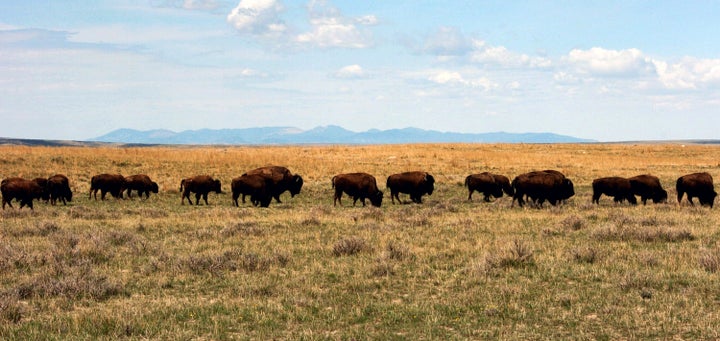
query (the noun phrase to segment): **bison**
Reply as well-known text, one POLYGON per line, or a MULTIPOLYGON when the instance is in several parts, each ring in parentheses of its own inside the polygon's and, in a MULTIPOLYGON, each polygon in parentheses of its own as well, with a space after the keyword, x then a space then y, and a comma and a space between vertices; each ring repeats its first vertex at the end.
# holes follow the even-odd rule
POLYGON ((549 201, 553 206, 560 202, 569 198, 575 194, 573 183, 561 173, 557 171, 549 170, 551 171, 535 171, 519 175, 513 179, 511 184, 515 192, 511 206, 514 205, 515 199, 522 208, 524 201, 523 197, 527 196, 537 203, 540 208, 545 200, 549 201))
POLYGON ((659 180, 656 176, 644 174, 627 179, 630 181, 633 195, 639 195, 645 206, 648 199, 652 199, 654 203, 662 203, 667 201, 667 192, 663 189, 659 180))
POLYGON ((375 177, 366 173, 350 173, 346 174, 338 174, 332 178, 332 186, 335 190, 334 197, 334 206, 339 202, 342 205, 341 199, 343 192, 347 194, 353 198, 353 207, 359 198, 363 206, 365 206, 365 199, 368 198, 373 206, 380 207, 382 203, 383 193, 378 189, 375 177))
POLYGON ((504 191, 508 196, 512 196, 514 192, 511 186, 508 178, 502 175, 484 172, 479 174, 472 174, 467 176, 464 183, 468 190, 469 191, 468 200, 471 201, 473 192, 476 191, 484 194, 484 202, 490 202, 490 196, 497 198, 502 197, 504 191))
POLYGON ((412 201, 416 203, 422 203, 422 197, 424 194, 433 195, 435 180, 433 176, 426 172, 416 171, 408 172, 390 175, 387 179, 386 186, 390 191, 391 199, 394 205, 396 199, 401 202, 398 196, 401 193, 409 194, 412 201))
POLYGON ((52 176, 47 179, 47 188, 49 193, 50 201, 51 205, 56 205, 57 200, 61 200, 65 206, 67 205, 67 201, 72 201, 72 192, 69 186, 69 180, 66 175, 61 174, 57 174, 52 176))
POLYGON ((184 199, 187 198, 188 203, 192 205, 192 202, 190 198, 190 192, 195 193, 196 203, 197 206, 202 195, 206 205, 209 205, 207 200, 209 192, 222 193, 220 180, 215 180, 211 177, 207 175, 201 175, 181 180, 180 187, 180 193, 182 191, 181 204, 184 204, 184 199))
MULTIPOLYGON (((267 167, 262 167, 249 171, 244 174, 251 175, 255 174, 260 175, 266 178, 271 179, 272 183, 271 190, 271 195, 275 198, 276 202, 281 203, 280 195, 286 191, 289 191, 292 197, 300 193, 303 184, 303 180, 301 176, 296 174, 292 174, 288 168, 280 166, 265 166, 267 167)), ((244 201, 245 194, 243 194, 243 203, 244 201)))
POLYGON ((145 199, 149 199, 150 192, 158 194, 159 190, 159 187, 157 183, 151 180, 150 176, 143 174, 138 174, 125 177, 125 186, 127 193, 128 198, 132 198, 132 192, 133 190, 137 191, 139 197, 142 199, 143 194, 145 194, 145 199))
POLYGON ((593 180, 592 185, 593 191, 592 202, 599 205, 599 198, 604 194, 613 197, 614 202, 618 203, 627 200, 633 205, 637 205, 637 201, 631 187, 630 179, 620 177, 604 177, 593 180))
POLYGON ((100 174, 92 177, 89 195, 89 199, 93 197, 97 200, 97 191, 101 191, 101 200, 105 200, 106 193, 110 193, 114 198, 123 198, 123 192, 125 188, 125 178, 120 174, 100 174))
POLYGON ((47 191, 39 184, 33 180, 28 180, 21 178, 16 177, 5 179, 0 183, 0 192, 2 195, 2 199, 3 211, 5 208, 6 204, 12 208, 13 208, 11 202, 14 198, 20 202, 20 209, 27 205, 33 211, 33 199, 42 199, 45 192, 47 191))
POLYGON ((691 205, 694 205, 692 198, 696 196, 699 200, 701 205, 708 205, 711 209, 713 206, 715 197, 717 196, 717 192, 714 190, 713 177, 708 173, 704 172, 702 173, 695 173, 682 176, 677 179, 676 184, 677 197, 678 203, 681 203, 682 198, 686 192, 687 194, 687 198, 691 205))
POLYGON ((238 199, 241 194, 243 195, 242 203, 245 203, 244 195, 250 195, 250 199, 254 206, 269 207, 272 200, 272 189, 273 184, 272 180, 257 174, 245 174, 232 180, 231 186, 232 192, 232 199, 235 207, 239 207, 238 203, 238 199))

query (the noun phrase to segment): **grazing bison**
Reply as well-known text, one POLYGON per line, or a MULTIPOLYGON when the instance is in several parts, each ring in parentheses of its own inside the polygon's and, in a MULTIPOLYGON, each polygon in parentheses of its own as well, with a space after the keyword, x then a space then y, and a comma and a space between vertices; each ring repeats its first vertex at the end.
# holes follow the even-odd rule
MULTIPOLYGON (((303 184, 303 180, 301 176, 296 174, 292 174, 286 167, 278 166, 268 166, 262 167, 244 173, 248 175, 256 174, 272 180, 271 195, 275 198, 276 202, 281 203, 280 195, 286 191, 289 191, 292 197, 300 193, 303 184)), ((245 194, 243 194, 243 203, 244 201, 245 194)))
POLYGON ((714 200, 718 193, 714 190, 713 177, 708 173, 705 172, 701 173, 695 173, 682 176, 677 179, 676 186, 678 204, 680 203, 684 194, 687 193, 687 198, 691 205, 694 205, 692 198, 696 196, 699 200, 701 205, 709 205, 712 209, 714 202, 714 200))
POLYGON ((97 200, 97 191, 101 191, 101 200, 105 200, 106 193, 110 193, 114 198, 123 198, 123 192, 125 188, 125 177, 119 174, 100 174, 92 177, 91 180, 91 185, 89 195, 89 199, 93 197, 97 200))
POLYGON ((257 174, 245 174, 232 180, 231 186, 232 192, 232 199, 235 207, 239 207, 238 202, 238 198, 242 193, 243 197, 242 202, 245 203, 244 195, 250 195, 250 200, 254 206, 269 207, 272 200, 272 188, 273 184, 272 180, 257 174))
POLYGON ((401 203, 398 194, 403 193, 409 194, 412 201, 416 203, 422 203, 422 197, 424 194, 433 195, 435 180, 433 176, 426 172, 416 171, 390 175, 387 179, 386 186, 390 191, 391 199, 394 205, 396 199, 401 203))
POLYGON ((662 203, 667 201, 667 192, 662 187, 659 180, 656 176, 644 174, 627 179, 630 181, 633 194, 640 196, 645 206, 648 199, 652 199, 654 203, 662 203))
POLYGON ((28 180, 21 178, 16 177, 5 179, 0 183, 0 192, 2 195, 2 199, 3 211, 5 208, 6 204, 13 208, 11 202, 14 198, 20 202, 20 209, 27 205, 32 211, 33 207, 33 199, 41 199, 46 191, 40 184, 33 180, 28 180))
POLYGON ((334 206, 339 202, 342 205, 341 199, 343 192, 347 194, 353 198, 353 206, 355 206, 356 201, 359 199, 365 207, 365 199, 368 198, 373 206, 380 207, 382 203, 383 193, 378 189, 375 177, 366 173, 350 173, 346 174, 338 174, 332 178, 332 186, 335 190, 334 197, 334 206))
POLYGON ((631 183, 627 178, 619 177, 606 177, 593 180, 592 185, 593 191, 592 202, 599 205, 599 198, 604 194, 613 197, 614 202, 618 203, 627 200, 633 205, 637 205, 637 201, 631 187, 631 183))
POLYGON ((69 179, 65 175, 61 174, 57 174, 48 178, 47 182, 47 186, 49 194, 50 200, 51 205, 56 205, 57 200, 61 200, 65 206, 68 201, 72 201, 72 192, 69 186, 69 179))
POLYGON ((523 196, 526 196, 537 203, 538 207, 541 207, 545 200, 549 201, 553 206, 562 201, 572 197, 575 193, 572 181, 559 172, 551 170, 549 171, 536 171, 522 174, 514 178, 511 184, 515 192, 511 206, 514 205, 515 199, 522 208, 524 202, 523 196))
POLYGON ((145 199, 149 199, 150 192, 158 194, 159 190, 159 187, 157 183, 152 181, 150 177, 144 174, 138 174, 125 177, 125 187, 127 190, 127 194, 128 198, 132 197, 132 192, 133 190, 137 191, 139 197, 142 199, 143 194, 145 194, 145 199))
POLYGON ((206 175, 201 175, 190 178, 183 179, 180 184, 180 193, 182 191, 181 204, 184 204, 184 199, 187 198, 187 200, 192 206, 192 202, 190 198, 190 192, 195 193, 196 203, 198 206, 201 195, 208 206, 208 200, 207 200, 209 192, 222 193, 220 180, 215 180, 211 177, 206 175))
POLYGON ((472 195, 474 191, 483 193, 485 202, 490 202, 490 196, 497 198, 502 197, 504 191, 508 196, 512 196, 514 193, 508 178, 502 175, 484 172, 479 174, 474 174, 467 176, 464 183, 469 191, 468 200, 472 201, 472 195))

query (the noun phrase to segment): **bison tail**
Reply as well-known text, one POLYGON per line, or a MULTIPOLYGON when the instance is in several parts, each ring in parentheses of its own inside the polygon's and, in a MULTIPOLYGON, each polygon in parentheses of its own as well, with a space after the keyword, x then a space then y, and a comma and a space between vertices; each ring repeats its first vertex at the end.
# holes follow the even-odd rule
POLYGON ((465 187, 469 187, 469 182, 471 177, 469 176, 468 175, 465 179, 464 184, 465 187))
POLYGON ((333 190, 335 188, 335 184, 336 176, 333 176, 333 177, 331 180, 333 190))
POLYGON ((179 191, 182 192, 183 190, 184 185, 185 187, 185 179, 181 180, 179 191))

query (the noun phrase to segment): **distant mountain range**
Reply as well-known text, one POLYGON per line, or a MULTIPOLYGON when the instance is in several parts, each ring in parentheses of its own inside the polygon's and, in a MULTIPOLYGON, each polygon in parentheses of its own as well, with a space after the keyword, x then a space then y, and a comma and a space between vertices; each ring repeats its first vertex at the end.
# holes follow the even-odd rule
POLYGON ((413 128, 381 130, 374 129, 362 132, 354 132, 338 126, 331 125, 305 130, 292 127, 269 127, 238 129, 206 129, 175 132, 168 130, 157 130, 141 131, 130 129, 119 129, 88 141, 133 144, 198 144, 202 145, 213 144, 244 145, 277 144, 392 144, 415 143, 563 143, 596 142, 592 140, 550 133, 512 133, 500 132, 472 134, 468 133, 443 132, 413 128))

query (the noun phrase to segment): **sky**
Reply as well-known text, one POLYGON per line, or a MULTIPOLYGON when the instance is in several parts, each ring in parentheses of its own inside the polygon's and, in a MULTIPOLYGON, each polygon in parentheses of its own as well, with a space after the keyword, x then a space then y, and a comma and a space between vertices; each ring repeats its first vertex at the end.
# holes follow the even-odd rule
POLYGON ((548 132, 603 141, 690 139, 720 139, 720 25, 720 1, 555 1, 303 0, 180 0, 44 1, 0 1, 0 133, 1 137, 76 140, 90 139, 120 128, 184 130, 287 126, 305 129, 335 124, 354 131, 411 127, 463 133, 506 132, 548 132))

